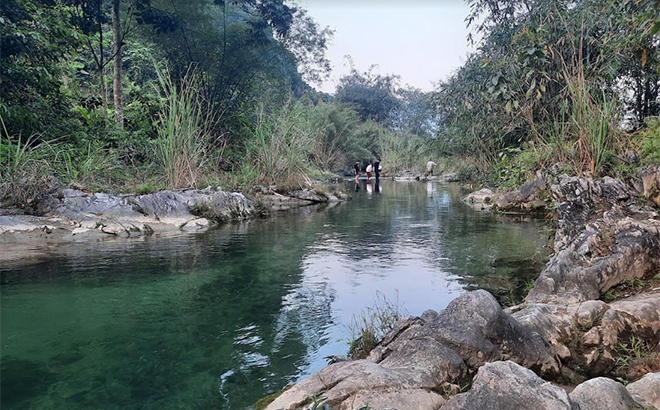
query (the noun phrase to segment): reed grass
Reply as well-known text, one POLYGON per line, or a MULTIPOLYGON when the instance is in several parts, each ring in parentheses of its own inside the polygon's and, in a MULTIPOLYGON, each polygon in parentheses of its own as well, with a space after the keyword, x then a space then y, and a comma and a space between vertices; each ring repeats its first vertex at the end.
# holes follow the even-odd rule
POLYGON ((156 71, 158 76, 159 90, 163 103, 159 116, 158 138, 155 142, 155 151, 156 157, 163 168, 168 187, 177 188, 196 187, 199 179, 209 161, 209 148, 212 137, 211 130, 215 121, 211 104, 202 96, 199 73, 192 67, 179 82, 175 83, 167 72, 157 67, 156 71))

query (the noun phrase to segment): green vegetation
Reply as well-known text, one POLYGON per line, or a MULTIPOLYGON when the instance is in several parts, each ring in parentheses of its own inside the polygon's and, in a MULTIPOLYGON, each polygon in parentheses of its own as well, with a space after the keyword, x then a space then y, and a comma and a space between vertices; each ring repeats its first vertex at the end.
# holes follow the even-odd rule
POLYGON ((435 114, 429 93, 399 86, 399 77, 354 71, 342 79, 335 97, 315 91, 309 84, 324 80, 330 69, 325 53, 332 30, 318 26, 304 9, 281 0, 194 1, 130 0, 7 0, 0 7, 0 75, 0 117, 3 126, 0 147, 0 196, 6 202, 24 206, 61 184, 91 190, 149 192, 154 189, 197 187, 210 183, 236 189, 257 183, 299 187, 311 184, 311 178, 350 168, 355 161, 381 159, 388 172, 423 166, 420 154, 428 150, 435 135, 431 119, 435 114))
POLYGON ((654 274, 656 275, 644 278, 634 278, 611 288, 602 296, 602 300, 608 303, 623 298, 632 296, 639 293, 653 289, 660 286, 660 274, 654 274))
POLYGON ((503 3, 495 0, 468 0, 471 12, 467 20, 475 35, 480 37, 477 51, 449 80, 438 85, 434 103, 442 117, 438 139, 439 149, 446 155, 462 161, 467 157, 489 184, 506 187, 518 184, 531 176, 537 168, 546 169, 558 162, 565 171, 580 175, 596 176, 614 172, 615 159, 628 150, 635 150, 643 163, 659 163, 652 130, 644 141, 644 148, 635 144, 634 133, 656 123, 651 118, 659 116, 660 62, 657 13, 660 2, 653 0, 611 2, 599 0, 572 2, 560 0, 547 1, 517 0, 503 3))
POLYGON ((351 359, 365 359, 369 354, 386 335, 394 329, 394 324, 406 315, 405 310, 398 303, 398 298, 394 301, 388 300, 386 296, 377 292, 377 298, 374 304, 353 317, 350 329, 352 334, 352 338, 349 342, 349 352, 348 354, 351 359))
POLYGON ((660 370, 660 344, 651 343, 641 338, 632 336, 626 343, 620 343, 616 350, 618 355, 615 359, 615 368, 614 373, 619 376, 619 379, 629 382, 634 381, 645 374, 655 372, 660 370))
POLYGON ((173 0, 6 0, 0 6, 0 118, 3 122, 0 149, 0 196, 8 202, 26 206, 60 183, 92 190, 147 192, 154 188, 198 187, 211 183, 239 189, 257 183, 297 187, 309 185, 313 178, 352 168, 353 162, 380 159, 386 174, 408 169, 421 171, 428 157, 465 179, 482 178, 485 184, 507 188, 522 184, 535 170, 557 165, 566 172, 595 176, 611 173, 633 175, 639 166, 659 163, 660 66, 658 0, 515 1, 468 0, 471 10, 467 21, 478 41, 476 52, 446 81, 429 94, 400 84, 399 76, 353 69, 339 81, 335 95, 317 92, 309 85, 325 79, 330 69, 325 53, 332 30, 320 27, 302 8, 280 0, 193 1, 173 0), (630 150, 639 161, 623 159, 630 150))

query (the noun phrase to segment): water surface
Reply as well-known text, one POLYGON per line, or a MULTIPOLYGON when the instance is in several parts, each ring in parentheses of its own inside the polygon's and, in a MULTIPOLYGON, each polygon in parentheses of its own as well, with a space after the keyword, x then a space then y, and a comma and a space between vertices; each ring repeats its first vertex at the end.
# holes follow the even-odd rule
MULTIPOLYGON (((486 288, 505 303, 520 298, 526 285, 537 275, 548 252, 544 247, 547 235, 540 222, 511 220, 470 209, 460 202, 459 187, 415 182, 381 184, 378 190, 362 181, 351 202, 322 210, 305 209, 267 219, 227 225, 204 233, 155 238, 65 244, 33 249, 30 253, 40 256, 0 266, 1 290, 1 409, 95 410, 244 409, 259 398, 324 367, 326 356, 346 353, 351 319, 381 294, 403 306, 412 315, 428 309, 441 309, 467 289, 486 288)), ((15 247, 0 244, 0 252, 15 251, 15 247)))

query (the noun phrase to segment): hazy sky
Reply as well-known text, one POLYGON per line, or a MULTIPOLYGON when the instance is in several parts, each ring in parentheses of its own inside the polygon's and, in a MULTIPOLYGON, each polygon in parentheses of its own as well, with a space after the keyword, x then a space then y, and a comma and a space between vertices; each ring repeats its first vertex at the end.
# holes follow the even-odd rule
POLYGON ((462 0, 412 0, 408 1, 350 0, 297 0, 322 27, 328 26, 336 32, 327 54, 333 66, 332 78, 320 87, 323 91, 334 92, 338 78, 349 71, 344 55, 350 55, 357 69, 364 72, 373 64, 377 64, 379 74, 397 74, 401 76, 401 81, 427 91, 433 88, 432 82, 444 79, 464 62, 468 53, 466 37, 468 33, 464 21, 469 10, 462 0))

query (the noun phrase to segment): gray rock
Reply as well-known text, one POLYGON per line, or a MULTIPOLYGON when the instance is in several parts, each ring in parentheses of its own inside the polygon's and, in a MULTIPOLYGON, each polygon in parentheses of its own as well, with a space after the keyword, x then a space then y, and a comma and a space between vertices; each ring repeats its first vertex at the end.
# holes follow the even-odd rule
POLYGON ((496 203, 498 211, 506 213, 527 213, 545 210, 545 202, 539 199, 540 193, 548 188, 543 178, 537 178, 524 184, 519 191, 509 192, 498 197, 496 203))
POLYGON ((470 367, 476 368, 489 361, 512 360, 542 373, 555 374, 559 369, 559 364, 550 346, 538 334, 527 329, 510 316, 504 313, 495 298, 489 293, 483 290, 465 293, 451 302, 444 311, 440 312, 434 320, 418 330, 413 327, 403 332, 397 339, 409 337, 413 335, 423 333, 432 337, 456 351, 470 367))
POLYGON ((551 192, 554 200, 558 203, 557 210, 559 218, 555 241, 555 250, 565 249, 569 243, 573 241, 575 237, 581 233, 588 222, 596 216, 600 216, 602 212, 633 197, 632 191, 620 180, 606 177, 600 181, 575 177, 569 177, 565 175, 560 175, 556 184, 551 185, 551 192))
POLYGON ((410 389, 406 390, 385 388, 387 389, 377 390, 359 391, 351 398, 350 403, 345 402, 340 408, 342 410, 350 410, 366 408, 373 410, 439 410, 446 401, 441 395, 435 392, 421 389, 410 389))
POLYGON ((626 388, 634 401, 645 409, 660 410, 660 372, 647 374, 638 381, 628 384, 626 388))
POLYGON ((624 386, 620 383, 604 377, 599 377, 587 381, 577 386, 569 395, 571 400, 579 405, 579 410, 633 410, 633 401, 630 395, 624 386))
POLYGON ((314 203, 321 203, 328 202, 328 196, 321 194, 315 190, 311 189, 304 189, 302 190, 298 190, 290 192, 288 196, 299 199, 307 201, 314 203))
MULTIPOLYGON (((378 363, 367 360, 358 360, 333 364, 290 388, 268 406, 267 410, 299 408, 309 404, 310 397, 322 391, 327 403, 335 408, 352 408, 354 402, 367 402, 383 392, 396 392, 411 403, 415 403, 435 406, 440 401, 436 394, 429 395, 429 391, 437 389, 446 382, 456 380, 465 376, 467 369, 461 358, 451 350, 432 339, 408 340, 397 350, 378 363)), ((368 405, 391 406, 383 400, 368 405)), ((423 408, 438 408, 436 407, 419 407, 423 408)))
POLYGON ((660 262, 660 221, 656 219, 644 219, 647 215, 632 215, 624 209, 616 207, 612 210, 604 213, 602 218, 590 223, 578 234, 552 257, 538 278, 535 285, 526 298, 527 302, 534 303, 552 301, 556 303, 573 303, 597 299, 615 285, 653 273, 660 262))
POLYGON ((567 393, 562 389, 540 378, 533 372, 511 361, 487 363, 479 369, 473 382, 472 389, 466 393, 456 395, 443 406, 442 410, 575 410, 579 408, 572 404, 567 393))
POLYGON ((448 173, 441 175, 440 179, 441 181, 446 183, 455 182, 459 182, 460 180, 460 176, 456 173, 448 173))
POLYGON ((40 228, 40 226, 32 222, 16 216, 0 216, 0 234, 8 233, 27 232, 36 230, 40 228))
POLYGON ((463 198, 463 202, 475 208, 482 209, 492 208, 499 196, 491 190, 486 188, 482 189, 469 194, 463 198))

